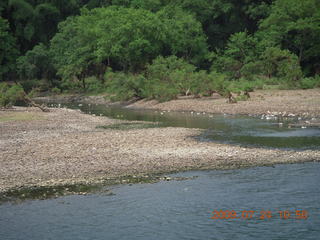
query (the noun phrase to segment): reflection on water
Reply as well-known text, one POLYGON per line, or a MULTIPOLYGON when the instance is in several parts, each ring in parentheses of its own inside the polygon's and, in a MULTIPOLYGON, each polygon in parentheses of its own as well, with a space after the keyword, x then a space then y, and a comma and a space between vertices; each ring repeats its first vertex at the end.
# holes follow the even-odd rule
MULTIPOLYGON (((298 119, 265 120, 258 118, 246 116, 232 115, 216 115, 200 112, 179 112, 157 111, 137 110, 114 106, 108 107, 104 105, 97 105, 73 103, 59 105, 77 109, 81 109, 83 112, 97 115, 101 115, 119 119, 148 121, 155 122, 160 122, 163 127, 176 127, 197 128, 204 129, 204 132, 198 139, 205 141, 215 141, 227 143, 241 144, 247 146, 286 148, 303 149, 311 149, 320 147, 320 128, 314 128, 307 129, 299 128, 288 128, 288 124, 296 121, 298 119)), ((57 104, 52 104, 49 106, 57 106, 57 104)))
POLYGON ((274 168, 268 167, 261 167, 238 170, 190 172, 177 174, 174 176, 199 176, 193 180, 161 182, 153 184, 143 184, 115 186, 111 189, 115 195, 107 196, 99 194, 94 194, 86 196, 70 196, 47 200, 35 200, 16 205, 7 203, 0 206, 0 239, 93 239, 147 239, 166 239, 170 240, 191 239, 246 239, 250 240, 263 239, 294 239, 315 240, 320 238, 320 190, 319 186, 320 176, 320 163, 305 163, 307 164, 278 165, 274 168), (238 219, 232 220, 210 219, 212 210, 234 210, 238 213, 245 210, 257 211, 251 220, 238 219), (305 220, 291 219, 280 219, 278 211, 287 210, 293 212, 297 210, 306 210, 309 214, 309 218, 305 220), (272 211, 272 218, 263 220, 257 219, 262 210, 272 211))

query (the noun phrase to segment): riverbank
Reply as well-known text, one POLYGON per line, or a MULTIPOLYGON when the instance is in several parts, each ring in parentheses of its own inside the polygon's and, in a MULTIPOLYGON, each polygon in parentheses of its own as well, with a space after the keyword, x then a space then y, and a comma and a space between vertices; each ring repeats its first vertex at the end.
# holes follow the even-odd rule
POLYGON ((258 148, 245 148, 238 146, 198 141, 193 137, 200 134, 202 130, 179 128, 147 128, 126 130, 98 127, 129 122, 84 114, 76 110, 64 109, 52 109, 48 114, 34 108, 16 107, 12 110, 0 111, 0 193, 21 187, 42 186, 59 186, 69 184, 92 184, 110 179, 114 179, 126 176, 138 176, 196 169, 224 169, 285 163, 294 163, 310 161, 320 161, 320 151, 316 150, 297 151, 264 149, 258 148))
POLYGON ((202 112, 222 114, 233 114, 256 115, 260 116, 265 115, 284 117, 302 117, 308 119, 320 117, 320 89, 310 89, 308 90, 260 90, 250 93, 251 98, 246 101, 239 101, 234 104, 227 103, 226 99, 217 94, 210 97, 195 98, 191 96, 185 97, 180 97, 176 100, 161 103, 155 100, 144 100, 112 103, 106 96, 102 95, 93 96, 79 95, 59 95, 39 97, 34 99, 43 102, 54 102, 61 103, 80 102, 90 104, 103 104, 108 105, 113 104, 120 105, 124 105, 129 108, 145 109, 149 109, 165 111, 185 111, 202 112))
POLYGON ((234 104, 227 103, 225 98, 223 98, 217 95, 215 96, 203 98, 181 98, 167 102, 159 103, 156 101, 149 101, 141 100, 130 105, 128 107, 148 109, 155 109, 165 111, 186 111, 203 112, 225 114, 264 115, 286 117, 292 117, 294 116, 306 118, 320 117, 320 89, 311 89, 309 90, 260 90, 250 93, 250 98, 246 101, 239 101, 234 104))

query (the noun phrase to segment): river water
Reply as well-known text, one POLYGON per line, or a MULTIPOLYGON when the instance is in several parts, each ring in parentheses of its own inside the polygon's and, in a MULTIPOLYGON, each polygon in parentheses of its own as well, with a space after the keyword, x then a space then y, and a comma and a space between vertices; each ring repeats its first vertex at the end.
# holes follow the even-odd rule
MULTIPOLYGON (((320 163, 306 163, 303 164, 277 165, 273 167, 260 167, 245 169, 218 171, 196 171, 174 174, 173 177, 192 177, 188 180, 178 181, 162 181, 151 184, 118 185, 105 187, 105 191, 96 194, 67 196, 54 199, 25 201, 18 204, 8 202, 0 205, 0 239, 144 239, 148 240, 157 239, 267 239, 320 239, 320 163), (213 212, 222 210, 224 213, 234 211, 234 219, 224 217, 213 212), (245 214, 253 210, 250 215, 245 214)), ((108 109, 97 106, 78 105, 83 111, 110 116, 121 119, 157 121, 167 126, 195 127, 205 129, 204 134, 198 138, 204 141, 224 141, 236 144, 252 144, 267 147, 304 148, 319 148, 319 143, 315 143, 311 140, 319 141, 319 129, 288 129, 284 121, 284 127, 279 127, 278 120, 268 121, 248 117, 224 116, 213 116, 201 113, 181 113, 129 111, 118 108, 108 109), (280 144, 268 144, 262 137, 271 139, 268 143, 277 142, 273 138, 285 140, 280 144), (221 138, 211 137, 215 133, 220 133, 221 138), (248 137, 252 142, 234 136, 248 137), (232 133, 232 137, 226 138, 228 131, 232 133)))
POLYGON ((35 240, 52 239, 146 239, 166 239, 170 240, 189 239, 253 239, 282 239, 317 240, 320 236, 320 163, 307 163, 306 164, 278 165, 274 167, 261 167, 237 170, 219 171, 206 171, 181 173, 177 176, 198 176, 194 179, 181 181, 164 181, 152 184, 141 184, 114 186, 110 189, 115 195, 103 194, 93 194, 85 196, 74 195, 55 199, 30 201, 19 204, 6 203, 0 206, 0 239, 31 239, 35 240), (211 219, 213 210, 235 210, 240 219, 211 219), (296 219, 296 210, 308 212, 308 219, 296 219), (256 211, 251 219, 241 218, 243 211, 256 211), (260 219, 261 211, 271 211, 271 218, 260 219), (288 219, 280 217, 279 211, 290 211, 291 215, 288 219))
POLYGON ((54 107, 60 106, 75 109, 79 109, 86 113, 105 116, 117 119, 157 122, 163 127, 175 127, 196 128, 203 129, 203 134, 197 138, 201 141, 213 141, 234 144, 240 144, 246 146, 251 146, 288 149, 320 149, 320 128, 288 128, 290 124, 297 122, 297 117, 278 119, 270 116, 268 120, 250 116, 209 114, 202 112, 175 112, 148 110, 129 109, 124 107, 114 106, 107 107, 104 105, 96 105, 77 103, 58 104, 52 103, 48 105, 54 107))

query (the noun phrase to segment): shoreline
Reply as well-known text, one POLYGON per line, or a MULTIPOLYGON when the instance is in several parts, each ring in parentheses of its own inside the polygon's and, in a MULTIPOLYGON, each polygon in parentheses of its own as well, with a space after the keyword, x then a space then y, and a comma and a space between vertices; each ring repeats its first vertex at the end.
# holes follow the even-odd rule
POLYGON ((258 166, 269 166, 285 163, 320 162, 320 150, 307 150, 301 151, 259 148, 198 141, 194 138, 202 132, 198 129, 174 128, 148 128, 124 130, 110 129, 102 129, 97 127, 129 122, 84 114, 76 110, 51 108, 49 113, 44 113, 37 109, 33 108, 16 107, 12 110, 0 111, 0 147, 1 151, 0 162, 0 195, 15 189, 22 189, 30 187, 45 187, 83 184, 87 185, 103 183, 107 184, 108 180, 117 181, 125 176, 129 179, 133 176, 139 178, 143 176, 155 176, 179 171, 200 170, 231 169, 258 166))
POLYGON ((227 99, 215 94, 210 97, 194 98, 191 96, 184 97, 182 96, 177 99, 161 103, 155 100, 148 100, 144 99, 136 101, 135 100, 124 102, 112 102, 103 95, 92 96, 78 95, 57 95, 34 98, 43 102, 57 101, 55 102, 78 102, 90 104, 115 105, 125 106, 127 108, 146 110, 171 111, 184 112, 203 112, 217 114, 245 115, 260 116, 283 117, 300 117, 305 119, 320 118, 320 89, 310 89, 308 90, 260 90, 250 93, 251 98, 246 101, 239 101, 233 104, 227 103, 227 99))

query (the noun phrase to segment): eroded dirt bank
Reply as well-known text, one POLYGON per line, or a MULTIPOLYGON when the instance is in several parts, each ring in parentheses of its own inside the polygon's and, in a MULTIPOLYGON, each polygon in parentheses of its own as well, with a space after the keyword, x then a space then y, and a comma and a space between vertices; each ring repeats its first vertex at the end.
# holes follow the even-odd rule
POLYGON ((63 109, 53 109, 48 113, 44 113, 34 108, 16 107, 12 110, 0 111, 0 193, 17 187, 38 186, 51 186, 67 184, 88 183, 93 183, 109 177, 117 177, 127 175, 134 175, 195 169, 210 169, 233 168, 247 166, 313 161, 320 161, 320 151, 312 150, 296 152, 292 151, 263 149, 259 148, 246 148, 230 145, 196 141, 193 137, 199 134, 201 130, 180 128, 155 128, 126 130, 102 129, 96 127, 119 123, 121 121, 102 117, 87 115, 75 110, 63 109))

